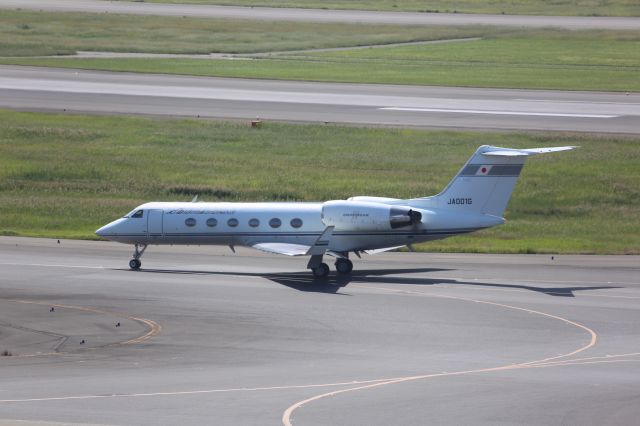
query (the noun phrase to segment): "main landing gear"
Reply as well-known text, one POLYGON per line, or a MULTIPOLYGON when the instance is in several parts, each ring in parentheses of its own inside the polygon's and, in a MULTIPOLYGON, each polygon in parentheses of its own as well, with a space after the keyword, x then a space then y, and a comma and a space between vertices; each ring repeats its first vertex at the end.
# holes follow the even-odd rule
POLYGON ((314 276, 314 277, 319 278, 323 278, 329 275, 329 266, 325 263, 320 263, 319 265, 311 269, 314 276))
POLYGON ((139 270, 141 266, 141 262, 140 259, 142 256, 148 245, 144 244, 135 244, 135 249, 133 255, 133 259, 131 259, 129 263, 129 267, 133 270, 139 270))
POLYGON ((352 272, 353 268, 353 263, 347 258, 341 257, 336 260, 335 265, 336 271, 340 274, 348 274, 352 272))
MULTIPOLYGON (((308 267, 312 272, 315 278, 323 278, 328 276, 330 270, 328 265, 322 261, 322 255, 315 255, 311 257, 309 262, 308 267)), ((351 273, 353 269, 353 263, 346 257, 338 257, 335 263, 335 267, 337 272, 342 275, 346 275, 351 273)))

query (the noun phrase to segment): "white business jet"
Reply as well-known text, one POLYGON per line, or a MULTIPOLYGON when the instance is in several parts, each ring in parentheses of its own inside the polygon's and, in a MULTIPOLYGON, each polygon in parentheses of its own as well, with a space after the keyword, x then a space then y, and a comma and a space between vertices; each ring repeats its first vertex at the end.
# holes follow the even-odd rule
POLYGON ((353 267, 348 254, 374 253, 385 251, 421 242, 445 238, 502 224, 506 221, 502 216, 527 157, 538 154, 569 150, 576 147, 563 147, 520 149, 503 148, 485 145, 479 148, 440 194, 423 198, 405 199, 359 196, 343 200, 308 203, 240 203, 218 202, 154 202, 143 204, 124 216, 98 229, 96 234, 106 239, 136 245, 129 267, 137 271, 141 266, 140 259, 148 245, 173 244, 206 244, 250 247, 266 252, 292 256, 311 256, 307 266, 315 277, 327 277, 330 268, 322 261, 325 254, 334 257, 336 270, 341 274, 349 274, 353 267))

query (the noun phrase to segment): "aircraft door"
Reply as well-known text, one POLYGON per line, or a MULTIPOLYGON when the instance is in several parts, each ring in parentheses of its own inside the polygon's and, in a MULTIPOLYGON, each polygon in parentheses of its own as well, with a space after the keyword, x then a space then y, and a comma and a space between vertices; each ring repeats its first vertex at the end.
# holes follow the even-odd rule
POLYGON ((151 240, 163 237, 163 210, 149 210, 147 217, 147 226, 148 238, 151 240))

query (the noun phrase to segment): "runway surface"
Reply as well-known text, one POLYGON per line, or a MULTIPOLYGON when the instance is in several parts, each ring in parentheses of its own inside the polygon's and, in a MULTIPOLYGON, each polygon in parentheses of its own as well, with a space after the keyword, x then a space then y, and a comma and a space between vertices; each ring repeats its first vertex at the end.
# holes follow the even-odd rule
POLYGON ((323 83, 195 77, 85 71, 59 69, 0 66, 0 107, 24 110, 116 114, 146 114, 196 117, 264 119, 311 122, 352 123, 356 124, 450 128, 582 131, 640 134, 640 94, 519 90, 323 83))
POLYGON ((239 19, 251 19, 275 21, 338 22, 351 23, 415 25, 490 25, 528 27, 532 28, 555 27, 570 29, 600 29, 635 30, 640 29, 640 18, 628 17, 582 17, 560 16, 528 16, 440 13, 419 13, 305 9, 219 6, 205 5, 149 3, 141 2, 89 0, 0 0, 0 8, 20 9, 31 9, 62 12, 118 13, 169 16, 184 16, 210 18, 239 19))
POLYGON ((143 259, 143 271, 135 272, 126 269, 130 247, 113 243, 66 241, 0 237, 0 351, 9 350, 14 356, 0 356, 0 425, 16 420, 93 424, 140 425, 177 424, 292 425, 553 424, 635 424, 640 413, 640 264, 637 256, 535 256, 392 253, 356 259, 353 277, 314 281, 304 269, 305 260, 277 257, 239 248, 237 255, 221 247, 150 247, 143 259))

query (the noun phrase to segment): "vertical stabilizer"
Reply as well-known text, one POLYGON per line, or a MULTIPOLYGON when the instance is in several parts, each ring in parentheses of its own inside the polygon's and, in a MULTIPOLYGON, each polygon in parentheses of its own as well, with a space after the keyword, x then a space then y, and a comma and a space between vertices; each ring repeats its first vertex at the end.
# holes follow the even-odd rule
POLYGON ((543 153, 569 150, 576 147, 566 147, 517 149, 503 148, 484 145, 479 148, 440 194, 429 198, 412 200, 418 205, 421 201, 428 203, 429 207, 451 209, 460 212, 476 213, 502 217, 527 157, 543 153))

